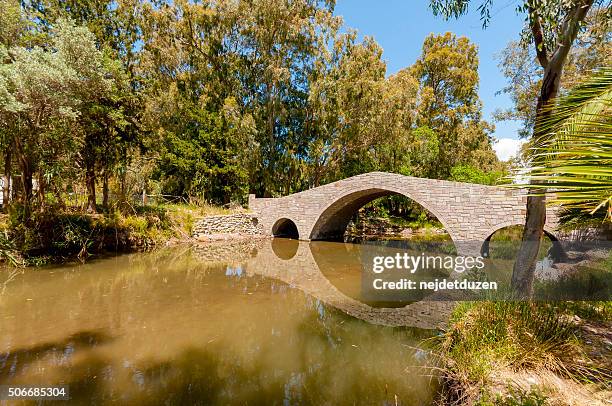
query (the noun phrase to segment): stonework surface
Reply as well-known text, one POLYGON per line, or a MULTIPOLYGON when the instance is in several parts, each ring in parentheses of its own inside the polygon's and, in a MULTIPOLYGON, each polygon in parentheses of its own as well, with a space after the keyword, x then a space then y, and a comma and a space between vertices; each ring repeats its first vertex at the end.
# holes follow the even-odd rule
POLYGON ((248 213, 238 213, 240 214, 207 216, 197 220, 194 225, 193 229, 192 236, 196 238, 209 235, 221 234, 244 235, 259 235, 263 234, 263 229, 256 215, 248 213))
MULTIPOLYGON (((371 172, 342 180, 280 198, 257 198, 253 195, 249 195, 249 208, 257 215, 265 234, 273 235, 276 226, 287 219, 295 223, 301 240, 331 239, 341 237, 352 215, 363 205, 379 197, 397 194, 404 195, 420 204, 438 218, 448 232, 455 243, 483 241, 498 229, 511 225, 524 224, 526 211, 526 192, 523 190, 439 180, 412 177, 382 172, 371 172)), ((548 209, 546 228, 553 235, 558 222, 554 209, 548 209)))
POLYGON ((215 265, 224 264, 236 265, 241 264, 252 258, 253 255, 266 244, 266 239, 249 238, 247 239, 235 239, 219 241, 208 241, 205 243, 194 244, 192 249, 198 258, 207 264, 211 264, 215 265))

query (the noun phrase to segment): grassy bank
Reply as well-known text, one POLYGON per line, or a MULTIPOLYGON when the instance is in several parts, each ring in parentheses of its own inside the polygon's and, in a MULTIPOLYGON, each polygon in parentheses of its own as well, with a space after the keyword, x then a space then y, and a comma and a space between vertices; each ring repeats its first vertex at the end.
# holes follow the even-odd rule
POLYGON ((84 261, 90 257, 102 254, 119 253, 148 250, 171 241, 185 240, 190 236, 194 222, 198 217, 214 214, 230 214, 230 210, 214 206, 199 206, 183 204, 166 204, 160 205, 136 207, 128 213, 115 212, 102 214, 90 214, 79 212, 54 212, 34 213, 25 221, 20 213, 16 210, 0 217, 0 259, 14 266, 35 266, 78 259, 84 261))
POLYGON ((448 330, 433 342, 434 354, 443 377, 443 389, 441 401, 445 404, 479 405, 603 405, 612 393, 610 385, 612 374, 609 363, 611 352, 612 302, 521 302, 499 301, 495 302, 463 302, 456 308, 451 318, 448 330))

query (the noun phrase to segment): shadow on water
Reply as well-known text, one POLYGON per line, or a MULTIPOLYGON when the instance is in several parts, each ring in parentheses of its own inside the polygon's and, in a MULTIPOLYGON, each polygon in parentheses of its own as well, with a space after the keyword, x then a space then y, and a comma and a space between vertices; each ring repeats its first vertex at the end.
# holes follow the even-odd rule
POLYGON ((76 351, 86 348, 92 348, 112 341, 111 337, 100 331, 83 331, 72 335, 61 341, 40 344, 29 348, 21 348, 0 354, 0 383, 19 374, 30 365, 47 357, 54 357, 58 359, 56 363, 68 362, 69 360, 76 351))
POLYGON ((71 367, 67 381, 73 402, 103 404, 119 401, 123 404, 154 405, 177 405, 181 404, 214 405, 238 404, 261 405, 297 404, 304 405, 339 404, 429 404, 436 383, 422 376, 410 378, 419 381, 419 385, 407 385, 406 366, 422 363, 413 349, 402 344, 409 337, 424 338, 422 330, 385 328, 383 332, 372 328, 364 330, 362 324, 355 320, 347 320, 335 313, 322 315, 315 315, 299 324, 297 336, 290 355, 284 351, 283 337, 272 337, 268 343, 259 343, 247 355, 236 353, 227 342, 222 340, 186 348, 171 359, 141 361, 133 365, 124 363, 121 367, 126 375, 120 388, 109 390, 122 375, 115 364, 97 357, 91 357, 71 367), (382 360, 381 354, 388 351, 394 352, 393 360, 382 360), (380 339, 386 335, 393 339, 380 339))
POLYGON ((47 385, 61 384, 69 386, 70 404, 187 405, 217 405, 238 404, 261 405, 381 404, 385 405, 408 404, 430 404, 438 382, 421 375, 414 376, 406 367, 423 365, 422 353, 405 343, 430 337, 432 333, 419 329, 366 326, 358 320, 347 317, 340 312, 324 308, 320 302, 311 299, 306 306, 314 310, 297 324, 294 335, 288 340, 281 327, 265 341, 258 337, 244 336, 245 351, 234 346, 231 338, 191 344, 170 356, 135 359, 128 353, 117 354, 113 347, 121 338, 113 339, 101 332, 83 331, 59 341, 11 351, 2 356, 2 383, 24 383, 16 379, 36 362, 46 362, 45 367, 54 377, 47 385))
POLYGON ((306 405, 339 404, 415 404, 405 399, 417 400, 419 404, 428 404, 431 400, 427 396, 420 398, 413 394, 408 395, 397 387, 406 386, 405 382, 387 380, 374 373, 367 365, 345 369, 346 364, 339 364, 337 369, 322 370, 316 366, 296 371, 269 371, 268 375, 259 373, 267 365, 256 363, 249 365, 219 359, 218 352, 223 349, 205 350, 199 348, 192 348, 184 351, 174 360, 155 363, 134 369, 131 385, 139 389, 121 393, 108 390, 108 372, 113 366, 99 359, 90 359, 74 367, 74 379, 67 382, 70 388, 71 401, 80 404, 98 404, 115 403, 139 405, 221 405, 234 404, 267 405, 295 404, 306 405), (343 378, 338 380, 338 374, 344 374, 343 378))

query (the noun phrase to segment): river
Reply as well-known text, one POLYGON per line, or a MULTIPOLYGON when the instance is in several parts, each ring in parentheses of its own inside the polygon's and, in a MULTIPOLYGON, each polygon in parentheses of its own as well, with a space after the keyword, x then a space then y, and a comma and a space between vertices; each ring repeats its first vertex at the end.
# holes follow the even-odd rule
MULTIPOLYGON (((406 300, 368 300, 362 272, 371 252, 393 256, 407 247, 406 242, 363 243, 301 242, 279 238, 213 242, 201 245, 187 245, 72 264, 24 270, 0 273, 0 362, 0 385, 68 385, 71 399, 77 403, 166 404, 335 404, 430 405, 438 389, 434 363, 423 343, 444 328, 454 304, 438 292, 406 300)), ((487 278, 509 283, 514 254, 505 249, 496 249, 498 259, 487 259, 487 278)), ((589 294, 610 297, 610 279, 604 271, 604 278, 582 277, 589 294)), ((416 241, 412 251, 416 257, 429 248, 416 241)), ((446 253, 449 245, 436 246, 446 253)))
POLYGON ((68 384, 71 399, 77 403, 170 404, 381 404, 431 405, 437 387, 426 351, 419 348, 422 340, 435 335, 445 316, 439 304, 394 309, 375 307, 359 301, 360 272, 355 252, 360 245, 322 242, 307 243, 278 239, 177 247, 90 261, 92 262, 26 270, 5 284, 0 299, 0 384, 68 384))

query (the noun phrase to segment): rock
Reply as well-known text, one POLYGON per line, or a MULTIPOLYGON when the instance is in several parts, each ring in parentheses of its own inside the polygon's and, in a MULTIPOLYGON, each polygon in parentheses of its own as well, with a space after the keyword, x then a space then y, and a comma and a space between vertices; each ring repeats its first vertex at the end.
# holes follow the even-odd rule
POLYGON ((400 234, 403 237, 412 237, 413 235, 413 230, 410 228, 406 228, 401 231, 400 234))

